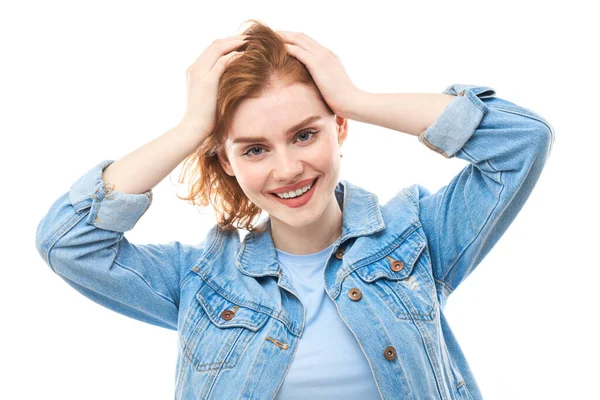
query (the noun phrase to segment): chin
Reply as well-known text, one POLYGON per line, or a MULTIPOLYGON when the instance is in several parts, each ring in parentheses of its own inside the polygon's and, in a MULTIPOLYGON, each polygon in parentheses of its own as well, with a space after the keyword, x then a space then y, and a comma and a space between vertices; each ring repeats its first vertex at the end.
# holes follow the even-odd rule
POLYGON ((283 211, 281 217, 278 217, 277 215, 269 213, 271 219, 275 218, 285 224, 296 228, 300 228, 314 223, 319 220, 321 213, 322 215, 323 210, 318 210, 318 212, 306 210, 300 211, 290 209, 286 211, 283 211))

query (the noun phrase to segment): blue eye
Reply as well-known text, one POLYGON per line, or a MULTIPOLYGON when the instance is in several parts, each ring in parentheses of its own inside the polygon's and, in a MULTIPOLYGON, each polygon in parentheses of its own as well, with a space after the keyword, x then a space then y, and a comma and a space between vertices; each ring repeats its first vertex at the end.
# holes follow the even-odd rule
MULTIPOLYGON (((256 149, 259 150, 265 150, 261 147, 256 146, 252 146, 247 149, 242 155, 248 158, 254 158, 252 157, 260 156, 262 153, 251 152, 256 149)), ((320 131, 310 130, 304 130, 300 132, 299 132, 297 136, 296 135, 297 138, 304 134, 311 135, 305 140, 299 140, 302 142, 308 142, 320 131)))
MULTIPOLYGON (((313 136, 317 133, 313 131, 303 131, 299 133, 298 136, 299 137, 304 134, 313 134, 313 136)), ((302 140, 304 143, 304 141, 308 141, 308 139, 306 140, 302 140)), ((310 136, 309 137, 310 139, 310 136)))
MULTIPOLYGON (((255 149, 262 150, 262 148, 258 147, 252 147, 247 150, 249 151, 247 151, 242 155, 250 155, 251 150, 255 149)), ((257 153, 253 153, 253 155, 260 155, 260 153, 256 154, 257 153)))

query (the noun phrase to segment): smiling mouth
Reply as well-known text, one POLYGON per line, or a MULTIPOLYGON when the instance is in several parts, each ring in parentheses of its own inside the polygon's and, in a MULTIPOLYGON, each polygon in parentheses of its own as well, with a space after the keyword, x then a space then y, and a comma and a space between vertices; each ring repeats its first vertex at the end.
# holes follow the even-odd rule
POLYGON ((285 200, 290 199, 296 199, 301 197, 305 195, 310 192, 313 188, 319 178, 320 177, 318 177, 313 180, 311 185, 311 189, 310 189, 298 196, 291 198, 283 198, 274 193, 268 193, 275 197, 279 199, 285 200))

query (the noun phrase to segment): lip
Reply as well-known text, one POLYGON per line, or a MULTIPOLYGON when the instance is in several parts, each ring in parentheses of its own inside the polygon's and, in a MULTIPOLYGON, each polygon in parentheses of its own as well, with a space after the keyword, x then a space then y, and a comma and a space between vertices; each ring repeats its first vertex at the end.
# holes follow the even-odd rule
POLYGON ((276 194, 270 193, 277 202, 288 207, 293 208, 298 208, 304 206, 309 203, 319 183, 319 177, 316 177, 314 183, 310 189, 302 195, 298 197, 292 198, 287 198, 283 199, 277 196, 276 194))
POLYGON ((277 193, 281 194, 284 193, 297 190, 298 189, 300 189, 305 186, 312 182, 317 178, 315 177, 316 178, 311 178, 301 181, 294 185, 287 186, 281 187, 272 191, 267 192, 270 193, 275 194, 277 193))

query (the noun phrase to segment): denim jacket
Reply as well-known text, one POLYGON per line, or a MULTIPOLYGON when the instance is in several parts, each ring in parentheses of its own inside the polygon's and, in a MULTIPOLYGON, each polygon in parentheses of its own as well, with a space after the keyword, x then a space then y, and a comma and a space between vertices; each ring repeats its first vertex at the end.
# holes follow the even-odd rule
MULTIPOLYGON (((446 185, 433 194, 419 183, 403 189, 382 206, 376 195, 342 179, 334 190, 343 215, 343 230, 324 267, 325 290, 365 354, 382 399, 479 399, 483 398, 470 367, 443 313, 447 298, 478 265, 505 232, 531 194, 554 143, 554 129, 538 114, 495 96, 495 91, 488 87, 454 84, 442 92, 455 96, 432 125, 418 136, 420 142, 446 158, 457 157, 470 162, 446 185)), ((265 232, 250 232, 241 240, 239 232, 213 226, 199 244, 189 245, 174 241, 164 244, 132 244, 125 235, 151 206, 152 192, 124 195, 102 182, 102 170, 115 160, 104 160, 80 177, 65 194, 55 201, 37 227, 36 244, 39 254, 55 273, 83 295, 112 310, 141 321, 177 331, 179 344, 175 379, 176 399, 274 399, 286 376, 304 329, 304 306, 290 288, 290 281, 278 264, 268 218, 265 232)))

